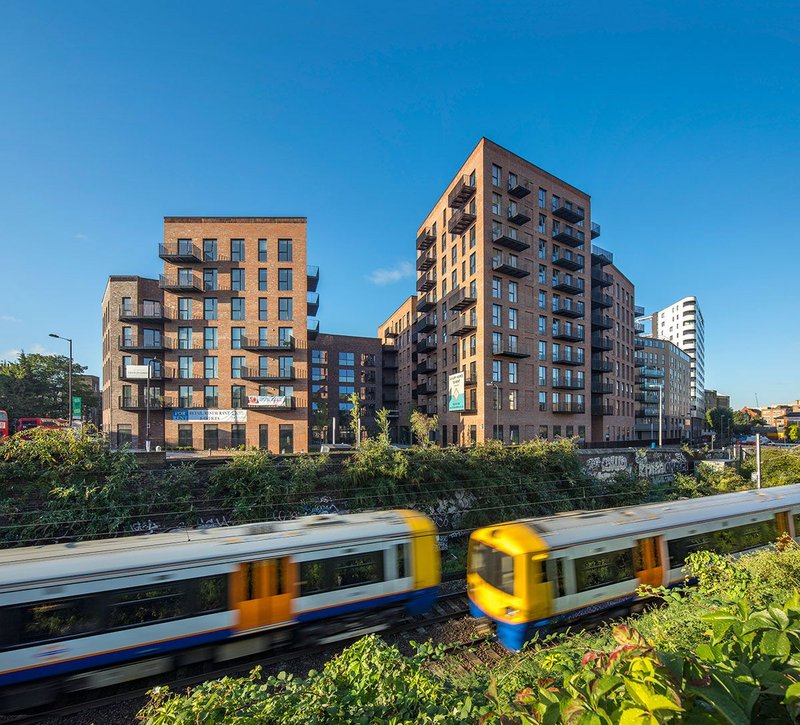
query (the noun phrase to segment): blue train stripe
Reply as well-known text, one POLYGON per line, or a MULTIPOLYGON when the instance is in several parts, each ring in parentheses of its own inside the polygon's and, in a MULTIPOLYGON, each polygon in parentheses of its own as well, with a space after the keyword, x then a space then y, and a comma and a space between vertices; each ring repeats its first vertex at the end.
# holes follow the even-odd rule
POLYGON ((357 612, 398 603, 405 603, 407 611, 412 615, 424 613, 434 604, 438 591, 438 586, 406 592, 347 603, 340 605, 301 613, 297 615, 296 621, 300 623, 357 612))

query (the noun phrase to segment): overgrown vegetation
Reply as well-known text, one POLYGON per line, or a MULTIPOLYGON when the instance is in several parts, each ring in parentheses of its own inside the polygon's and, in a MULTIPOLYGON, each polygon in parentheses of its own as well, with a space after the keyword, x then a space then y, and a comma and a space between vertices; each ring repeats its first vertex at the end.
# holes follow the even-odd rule
POLYGON ((264 679, 258 669, 248 678, 208 682, 181 696, 157 687, 139 718, 153 725, 202 722, 207 723, 434 723, 478 722, 511 725, 534 723, 702 723, 799 722, 800 709, 800 548, 785 540, 779 547, 733 561, 707 552, 691 555, 686 567, 698 581, 698 586, 682 592, 657 591, 667 603, 638 617, 594 633, 566 634, 550 637, 495 667, 466 678, 446 675, 446 660, 433 672, 428 659, 439 650, 422 645, 415 656, 407 657, 375 636, 366 637, 303 679, 284 674, 264 679))

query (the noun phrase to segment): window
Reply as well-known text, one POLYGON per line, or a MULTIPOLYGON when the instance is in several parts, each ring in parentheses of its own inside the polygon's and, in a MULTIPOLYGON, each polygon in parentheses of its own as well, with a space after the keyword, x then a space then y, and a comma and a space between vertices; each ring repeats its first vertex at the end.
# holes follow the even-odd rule
POLYGON ((231 404, 232 408, 243 408, 246 399, 245 390, 245 386, 241 385, 231 385, 231 404))
POLYGON ((189 298, 178 298, 178 316, 179 320, 192 320, 192 300, 189 298))
POLYGON ((245 270, 240 268, 231 269, 231 290, 236 291, 241 291, 245 290, 245 270))
POLYGON ((92 606, 92 600, 88 597, 51 600, 5 609, 16 625, 12 631, 6 631, 3 638, 7 644, 30 644, 83 635, 96 631, 100 628, 100 622, 96 608, 92 606))
POLYGON ((267 268, 258 268, 258 291, 265 291, 268 289, 267 284, 267 268))
POLYGON ((213 291, 218 289, 218 273, 217 269, 204 269, 203 274, 203 287, 205 291, 213 291))
POLYGON ((492 354, 499 354, 502 349, 502 333, 498 332, 492 332, 492 354))
POLYGON ((192 349, 192 333, 193 331, 191 327, 179 327, 178 332, 178 345, 179 349, 192 349))
POLYGON ((294 360, 293 356, 279 356, 279 376, 283 378, 291 378, 294 374, 294 368, 293 366, 294 360))
POLYGON ((492 195, 492 213, 497 215, 501 215, 502 207, 502 198, 500 194, 493 192, 492 195))
POLYGON ((204 437, 203 446, 205 450, 217 450, 219 447, 219 443, 218 426, 215 424, 204 424, 204 437))
POLYGON ((541 335, 545 335, 547 331, 547 317, 539 315, 538 320, 538 333, 541 335))
POLYGON ((293 288, 293 270, 290 268, 282 268, 278 270, 278 291, 291 291, 293 288))
POLYGON ((191 378, 192 376, 193 359, 192 356, 179 356, 178 375, 179 378, 191 378))
POLYGON ((292 239, 278 239, 278 261, 284 262, 287 261, 292 261, 292 239))
POLYGON ((518 310, 514 308, 509 308, 508 313, 508 324, 510 329, 516 330, 518 326, 518 310))
MULTIPOLYGON (((315 561, 300 562, 300 597, 339 589, 376 583, 384 580, 383 551, 376 551, 315 561)), ((402 553, 402 576, 407 576, 407 551, 402 553)), ((398 575, 400 575, 400 556, 398 552, 398 575)), ((400 549, 408 544, 398 545, 400 549)))
POLYGON ((509 302, 516 303, 518 300, 518 282, 508 282, 508 296, 509 302))
POLYGON ((474 226, 469 229, 469 247, 471 248, 475 247, 476 243, 476 227, 474 226))
POLYGON ((547 366, 538 366, 538 385, 543 386, 547 384, 547 366))
POLYGON ((278 317, 279 320, 293 320, 293 298, 279 298, 278 317))
POLYGON ((574 560, 576 580, 576 587, 578 592, 586 591, 633 579, 636 577, 633 562, 633 549, 625 549, 619 551, 609 552, 576 559, 574 560))
POLYGON ((353 366, 355 363, 355 354, 352 352, 339 352, 338 364, 341 366, 353 366))
MULTIPOLYGON (((547 360, 547 343, 544 341, 538 341, 538 360, 547 360)), ((554 343, 554 357, 555 355, 555 349, 556 345, 554 343)))
POLYGON ((545 265, 539 265, 538 270, 538 280, 540 284, 546 284, 547 280, 547 269, 545 265))
POLYGON ((501 183, 502 171, 501 167, 495 164, 492 164, 492 184, 497 187, 501 187, 501 183))
POLYGON ((241 327, 231 327, 231 349, 241 349, 242 343, 243 337, 244 339, 245 328, 241 327))
POLYGON ((293 348, 293 328, 289 327, 278 327, 278 342, 281 347, 289 348, 293 348))
POLYGON ((775 518, 763 521, 714 531, 701 533, 668 541, 668 547, 671 569, 681 567, 690 553, 702 550, 712 551, 724 555, 736 553, 766 545, 776 540, 778 535, 775 518))
POLYGON ((469 548, 468 565, 469 571, 478 575, 489 585, 512 596, 514 592, 514 560, 511 556, 480 542, 472 542, 469 548))
POLYGON ((231 429, 231 447, 235 448, 244 447, 246 444, 246 426, 243 424, 232 424, 231 429))
POLYGON ((293 441, 293 425, 289 424, 287 425, 280 425, 279 430, 279 451, 283 454, 290 454, 294 452, 293 441))
POLYGON ((496 326, 502 326, 502 307, 497 304, 492 304, 492 324, 496 326))
MULTIPOLYGON (((543 391, 538 393, 538 409, 542 412, 546 411, 547 407, 547 393, 543 391)), ((542 384, 541 381, 541 377, 540 378, 540 384, 542 384)), ((545 432, 545 437, 547 435, 545 432)), ((540 371, 540 377, 541 373, 540 371)))
POLYGON ((538 246, 538 259, 546 259, 547 252, 546 247, 546 241, 542 239, 539 239, 538 246))
POLYGON ((217 261, 218 259, 217 239, 203 239, 203 261, 217 261))
POLYGON ((264 262, 268 261, 268 244, 267 239, 258 239, 258 262, 264 262))
POLYGON ((218 386, 214 385, 206 385, 204 388, 204 406, 207 408, 217 408, 219 403, 218 398, 218 386))
POLYGON ((548 426, 546 425, 540 425, 539 428, 538 437, 540 438, 547 439, 548 437, 548 426))
POLYGON ((258 300, 259 305, 258 314, 258 320, 268 320, 268 298, 263 298, 263 297, 258 300))
MULTIPOLYGON (((547 293, 540 290, 538 293, 538 305, 539 309, 547 310, 547 293)), ((555 306, 557 296, 555 296, 553 301, 555 306)))
POLYGON ((189 385, 179 385, 179 407, 184 408, 188 408, 192 406, 193 398, 193 386, 189 385))
POLYGON ((217 328, 213 327, 205 327, 204 330, 204 349, 218 349, 218 341, 217 328))
POLYGON ((231 299, 231 319, 234 320, 241 321, 245 320, 245 298, 235 297, 231 299))
POLYGON ((231 261, 245 261, 245 246, 244 239, 230 239, 231 255, 231 261))
MULTIPOLYGON (((518 445, 520 442, 519 425, 509 425, 509 442, 513 445, 518 445)), ((511 409, 516 409, 515 407, 511 409)))
POLYGON ((502 298, 502 280, 497 277, 492 277, 492 297, 498 299, 502 298))
POLYGON ((231 356, 231 377, 239 379, 242 377, 242 372, 245 367, 245 362, 246 358, 243 356, 231 356))
POLYGON ((471 253, 469 259, 469 274, 471 275, 476 273, 476 253, 471 253))
POLYGON ((354 383, 355 381, 354 369, 342 368, 339 371, 339 382, 344 383, 354 383))
POLYGON ((539 187, 538 194, 538 207, 542 209, 546 209, 546 190, 539 187))
POLYGON ((514 384, 518 383, 518 363, 514 362, 508 362, 508 382, 514 384))
POLYGON ((179 424, 178 427, 178 446, 181 448, 193 448, 193 425, 179 424))
POLYGON ((218 319, 218 300, 215 298, 204 298, 204 320, 214 320, 218 319))
POLYGON ((269 433, 268 435, 269 428, 268 424, 259 424, 259 449, 269 449, 269 433))
POLYGON ((311 362, 318 364, 327 364, 327 353, 328 352, 316 349, 311 350, 311 362))
POLYGON ((215 356, 206 356, 204 359, 204 378, 214 378, 218 377, 218 358, 215 356))
POLYGON ((537 228, 538 232, 542 234, 546 234, 546 216, 543 214, 538 214, 538 224, 537 228))
POLYGON ((492 382, 502 382, 502 365, 501 361, 493 360, 492 363, 492 382))
POLYGON ((180 268, 178 271, 178 282, 179 286, 184 287, 194 287, 195 283, 195 276, 190 268, 180 268))

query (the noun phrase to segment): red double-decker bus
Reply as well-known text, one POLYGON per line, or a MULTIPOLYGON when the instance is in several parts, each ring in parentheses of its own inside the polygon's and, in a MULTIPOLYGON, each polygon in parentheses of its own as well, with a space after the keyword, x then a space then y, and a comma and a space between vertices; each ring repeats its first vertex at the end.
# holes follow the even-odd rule
POLYGON ((29 417, 16 419, 16 433, 19 433, 36 428, 48 428, 55 429, 68 427, 68 421, 64 419, 29 417))
POLYGON ((0 410, 0 440, 8 436, 10 432, 9 429, 9 421, 7 412, 4 410, 0 410))

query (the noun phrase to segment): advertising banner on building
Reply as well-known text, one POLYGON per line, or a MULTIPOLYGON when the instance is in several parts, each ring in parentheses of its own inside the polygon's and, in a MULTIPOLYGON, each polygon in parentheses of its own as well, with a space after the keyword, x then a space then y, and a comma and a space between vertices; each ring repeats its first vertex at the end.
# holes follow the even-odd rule
POLYGON ((250 395, 248 396, 248 406, 251 407, 276 408, 289 408, 291 400, 288 396, 272 396, 250 395))
POLYGON ((125 374, 128 379, 148 379, 148 365, 125 365, 125 374))
POLYGON ((177 409, 173 410, 171 420, 179 422, 193 422, 214 423, 218 422, 245 423, 247 420, 247 410, 241 409, 200 409, 177 409))
POLYGON ((448 411, 465 411, 465 375, 462 371, 450 375, 448 379, 448 411))

